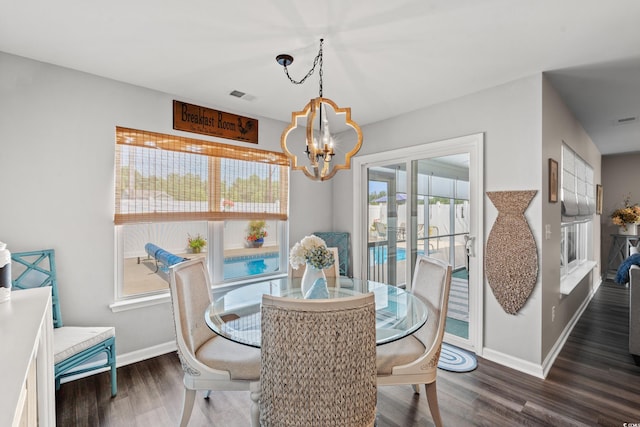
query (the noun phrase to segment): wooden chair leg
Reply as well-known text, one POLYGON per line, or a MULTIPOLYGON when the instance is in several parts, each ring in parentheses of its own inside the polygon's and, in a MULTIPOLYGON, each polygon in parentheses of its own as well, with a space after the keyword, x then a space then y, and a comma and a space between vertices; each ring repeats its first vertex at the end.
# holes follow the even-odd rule
POLYGON ((420 392, 420 385, 418 384, 413 384, 412 387, 414 391, 415 394, 419 394, 420 392))
POLYGON ((436 385, 435 381, 425 385, 426 394, 428 403, 433 420, 436 427, 442 427, 442 422, 438 404, 436 385))
POLYGON ((185 388, 183 409, 182 410, 182 414, 180 423, 180 427, 185 427, 187 426, 192 413, 193 407, 195 400, 196 392, 197 391, 185 388))

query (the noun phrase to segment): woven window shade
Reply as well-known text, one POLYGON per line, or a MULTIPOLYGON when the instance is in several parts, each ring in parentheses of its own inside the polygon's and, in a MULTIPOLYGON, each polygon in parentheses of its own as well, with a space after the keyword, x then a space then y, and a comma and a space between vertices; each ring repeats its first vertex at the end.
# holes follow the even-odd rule
POLYGON ((116 143, 115 224, 146 222, 241 219, 271 219, 286 220, 288 216, 288 190, 289 162, 285 154, 209 142, 178 136, 116 127, 116 143))

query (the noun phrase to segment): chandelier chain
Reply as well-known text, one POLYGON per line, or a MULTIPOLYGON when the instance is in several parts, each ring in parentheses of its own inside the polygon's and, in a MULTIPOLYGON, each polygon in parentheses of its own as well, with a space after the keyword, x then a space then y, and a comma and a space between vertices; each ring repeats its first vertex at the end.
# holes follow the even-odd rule
POLYGON ((301 80, 296 80, 291 77, 288 71, 289 70, 285 62, 284 66, 284 70, 286 75, 289 79, 291 83, 297 84, 301 84, 305 82, 307 78, 311 76, 314 72, 318 63, 320 64, 319 71, 319 89, 320 97, 322 97, 323 91, 323 39, 321 39, 319 51, 317 55, 314 60, 312 68, 308 72, 301 80))

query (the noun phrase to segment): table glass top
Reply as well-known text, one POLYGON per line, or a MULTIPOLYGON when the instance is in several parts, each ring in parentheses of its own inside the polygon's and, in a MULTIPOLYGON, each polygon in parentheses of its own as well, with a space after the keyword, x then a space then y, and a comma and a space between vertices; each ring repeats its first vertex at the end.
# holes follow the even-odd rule
MULTIPOLYGON (((300 288, 300 279, 286 277, 241 286, 233 289, 226 288, 213 291, 213 302, 206 311, 205 318, 207 325, 218 334, 239 343, 260 348, 261 336, 260 314, 262 295, 266 294, 291 298, 303 298, 300 288)), ((411 334, 421 327, 427 320, 427 307, 420 299, 400 288, 380 283, 355 279, 339 278, 341 279, 328 279, 327 291, 322 293, 330 298, 340 298, 370 292, 375 294, 376 320, 376 340, 378 345, 394 341, 411 334)))

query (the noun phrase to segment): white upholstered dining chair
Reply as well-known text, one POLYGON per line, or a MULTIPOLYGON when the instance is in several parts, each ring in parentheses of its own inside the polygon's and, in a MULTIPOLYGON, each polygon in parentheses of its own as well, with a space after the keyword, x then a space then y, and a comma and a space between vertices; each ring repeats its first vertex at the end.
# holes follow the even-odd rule
POLYGON ((377 346, 377 386, 394 385, 413 385, 415 393, 419 393, 419 385, 424 383, 431 415, 436 426, 443 426, 438 405, 436 386, 437 367, 444 335, 451 279, 452 267, 442 261, 424 256, 418 256, 416 262, 412 284, 411 292, 419 298, 428 306, 428 318, 426 323, 412 335, 388 344, 377 346))
POLYGON ((261 311, 262 315, 260 423, 264 427, 289 427, 326 426, 361 427, 374 425, 376 412, 376 367, 375 306, 373 293, 344 298, 328 300, 302 300, 263 295, 261 311))
MULTIPOLYGON (((183 381, 185 390, 180 426, 186 426, 190 419, 197 390, 256 390, 260 375, 260 350, 233 342, 212 332, 206 324, 204 314, 211 301, 211 285, 204 257, 176 264, 170 268, 170 289, 178 352, 184 373, 183 381)), ((257 401, 253 400, 251 410, 252 427, 258 427, 258 412, 257 401)))

